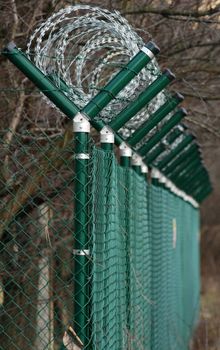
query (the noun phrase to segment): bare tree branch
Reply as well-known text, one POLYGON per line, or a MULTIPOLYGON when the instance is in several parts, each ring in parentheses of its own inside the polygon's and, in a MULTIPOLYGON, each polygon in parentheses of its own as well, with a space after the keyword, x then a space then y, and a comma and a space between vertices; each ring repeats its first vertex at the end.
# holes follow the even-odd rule
POLYGON ((192 11, 188 10, 177 10, 169 8, 165 9, 152 7, 148 6, 145 6, 140 9, 136 10, 130 10, 122 11, 123 16, 124 15, 134 15, 153 14, 165 16, 173 16, 192 17, 196 18, 208 16, 215 14, 218 14, 220 11, 220 7, 219 5, 215 7, 207 10, 196 10, 192 11))
POLYGON ((200 123, 202 122, 200 120, 199 122, 194 119, 190 117, 186 117, 185 119, 191 123, 192 123, 199 127, 204 129, 208 132, 215 136, 215 137, 220 139, 220 132, 219 132, 214 129, 210 127, 211 126, 204 123, 200 123))

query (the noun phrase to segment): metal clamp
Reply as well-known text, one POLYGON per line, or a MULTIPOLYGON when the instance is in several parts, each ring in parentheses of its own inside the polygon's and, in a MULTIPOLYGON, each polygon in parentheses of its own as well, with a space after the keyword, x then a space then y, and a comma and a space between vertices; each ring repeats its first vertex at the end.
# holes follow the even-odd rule
POLYGON ((143 174, 147 174, 148 172, 148 168, 146 164, 142 163, 141 167, 141 171, 143 174))
POLYGON ((103 143, 108 143, 113 144, 114 142, 114 133, 112 129, 108 126, 105 126, 101 129, 100 134, 100 142, 103 143))
POLYGON ((141 156, 137 155, 139 154, 134 153, 132 156, 132 166, 141 166, 142 164, 142 160, 141 156))
POLYGON ((154 53, 145 46, 144 45, 141 49, 141 51, 145 53, 150 59, 153 59, 154 57, 154 53))
POLYGON ((155 179, 159 179, 160 175, 159 171, 155 168, 153 168, 151 173, 151 177, 155 179))
POLYGON ((89 133, 90 131, 90 123, 88 117, 83 114, 79 112, 80 113, 77 113, 73 120, 73 130, 76 134, 78 132, 82 132, 89 133))
POLYGON ((124 142, 122 142, 119 147, 120 155, 122 157, 131 157, 132 155, 132 151, 130 147, 124 142))
POLYGON ((73 254, 79 256, 89 256, 90 254, 90 250, 86 249, 82 250, 78 249, 73 249, 73 254))
POLYGON ((74 156, 75 159, 79 159, 83 160, 90 159, 90 158, 89 154, 85 153, 79 153, 74 156))

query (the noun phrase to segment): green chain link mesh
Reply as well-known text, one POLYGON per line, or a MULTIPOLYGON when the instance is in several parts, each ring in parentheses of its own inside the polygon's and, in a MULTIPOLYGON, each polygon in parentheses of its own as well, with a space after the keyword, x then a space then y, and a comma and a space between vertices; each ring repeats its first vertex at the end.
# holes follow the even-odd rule
MULTIPOLYGON (((86 326, 87 341, 84 348, 94 350, 148 350, 187 350, 192 333, 198 319, 200 282, 199 277, 199 211, 166 189, 154 179, 150 181, 130 168, 124 168, 120 166, 113 152, 100 149, 89 141, 91 152, 86 170, 88 182, 85 188, 87 198, 85 210, 89 216, 86 225, 88 240, 85 245, 85 249, 91 252, 84 258, 87 268, 85 306, 82 312, 86 314, 86 326)), ((76 316, 76 276, 74 272, 74 247, 77 239, 74 224, 75 209, 74 204, 75 193, 74 186, 75 179, 72 135, 67 135, 63 138, 57 138, 49 142, 27 139, 25 143, 21 136, 17 136, 1 158, 2 165, 7 169, 7 177, 1 178, 0 201, 0 232, 1 240, 0 251, 1 255, 0 266, 0 350, 6 350, 48 350, 75 349, 70 345, 73 340, 68 330, 69 325, 74 329, 74 320, 76 316)))

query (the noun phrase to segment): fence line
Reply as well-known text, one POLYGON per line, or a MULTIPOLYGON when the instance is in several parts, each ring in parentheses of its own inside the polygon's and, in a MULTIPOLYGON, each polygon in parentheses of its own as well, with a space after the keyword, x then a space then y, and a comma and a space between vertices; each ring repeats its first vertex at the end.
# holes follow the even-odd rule
MULTIPOLYGON (((84 204, 89 210, 89 217, 86 223, 89 241, 78 241, 79 237, 74 222, 77 214, 73 204, 77 194, 72 183, 68 179, 74 168, 73 160, 67 156, 62 165, 43 175, 35 198, 42 197, 45 204, 35 204, 31 207, 24 206, 5 231, 1 248, 2 263, 4 267, 1 274, 4 293, 4 302, 1 308, 2 327, 1 342, 2 349, 62 349, 63 337, 68 350, 68 342, 76 341, 74 337, 65 338, 65 331, 71 326, 80 338, 84 335, 84 349, 186 349, 198 318, 199 298, 199 210, 173 193, 154 177, 150 180, 149 176, 144 173, 138 174, 135 168, 119 165, 113 151, 98 148, 89 140, 88 180, 83 190, 88 194, 88 201, 84 204), (78 247, 77 242, 81 244, 81 250, 87 253, 86 257, 88 269, 80 286, 85 302, 84 308, 76 307, 79 300, 76 287, 79 275, 76 271, 76 254, 73 254, 78 247), (84 313, 84 328, 76 327, 78 321, 77 312, 84 313)), ((13 161, 22 168, 26 159, 22 157, 25 151, 27 157, 36 148, 43 153, 44 147, 34 143, 28 153, 24 145, 13 161)), ((13 199, 20 202, 15 193, 11 193, 13 199)), ((66 153, 73 151, 71 145, 66 153)), ((29 197, 29 202, 33 201, 35 197, 29 197)), ((75 152, 75 166, 77 161, 75 152)))
MULTIPOLYGON (((75 349, 102 350, 106 349, 153 350, 188 349, 193 330, 198 319, 200 282, 199 275, 199 204, 211 191, 208 174, 201 160, 200 151, 194 137, 181 122, 186 113, 184 108, 175 108, 184 98, 178 93, 171 95, 163 89, 176 77, 167 69, 162 72, 150 62, 160 50, 152 41, 145 45, 115 74, 111 74, 105 85, 98 89, 98 93, 83 105, 78 92, 71 95, 71 87, 56 71, 46 70, 46 75, 12 42, 4 49, 4 55, 26 75, 68 118, 73 120, 73 135, 56 136, 52 138, 30 138, 30 143, 26 146, 19 135, 14 133, 7 150, 7 170, 10 176, 0 194, 1 280, 1 306, 2 330, 0 341, 3 350, 26 349, 70 350, 75 349), (162 94, 150 117, 141 121, 141 112, 158 94, 162 94), (129 87, 136 88, 135 99, 118 99, 117 95, 129 87), (106 108, 111 115, 107 118, 102 112, 106 108), (142 83, 145 78, 149 85, 143 88, 142 83), (141 71, 143 80, 136 78, 141 71), (119 101, 122 109, 118 112, 117 105, 119 101), (135 117, 137 123, 129 124, 135 117), (153 77, 148 74, 151 69, 153 77)), ((96 9, 98 16, 95 20, 106 33, 105 25, 111 16, 107 11, 96 9), (106 18, 106 22, 99 19, 100 14, 106 18)), ((65 13, 73 11, 71 7, 59 12, 52 27, 57 39, 65 28, 56 31, 54 25, 60 25, 65 13)), ((37 47, 39 51, 45 33, 52 23, 50 18, 41 33, 37 29, 32 38, 38 34, 37 47)), ((103 49, 101 42, 94 33, 95 47, 103 49)), ((125 27, 130 30, 128 25, 122 20, 123 36, 125 27)), ((104 35, 104 43, 109 42, 109 36, 104 35)), ((37 59, 39 66, 48 64, 37 59)), ((92 28, 90 35, 94 30, 93 22, 88 23, 92 28)), ((4 168, 6 162, 3 156, 1 160, 4 168)), ((138 40, 139 46, 142 41, 130 32, 138 40)))

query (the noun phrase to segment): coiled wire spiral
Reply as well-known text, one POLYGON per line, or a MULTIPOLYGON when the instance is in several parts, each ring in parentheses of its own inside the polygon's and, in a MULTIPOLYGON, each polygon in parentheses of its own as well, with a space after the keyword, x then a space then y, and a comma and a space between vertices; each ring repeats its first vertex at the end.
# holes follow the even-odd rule
MULTIPOLYGON (((55 73, 55 82, 58 88, 63 88, 61 81, 65 82, 66 86, 64 93, 81 108, 128 62, 140 49, 144 45, 143 41, 122 16, 117 12, 112 13, 107 10, 85 5, 76 5, 67 7, 54 14, 43 23, 35 30, 28 43, 26 53, 34 62, 40 70, 47 74, 55 73)), ((135 99, 139 93, 151 83, 160 73, 156 60, 154 58, 151 63, 134 78, 100 114, 98 117, 108 122, 118 114, 120 110, 126 107, 127 103, 135 99)), ((120 131, 124 137, 128 136, 162 104, 166 101, 166 93, 160 92, 153 100, 150 104, 139 113, 124 127, 120 131)))

